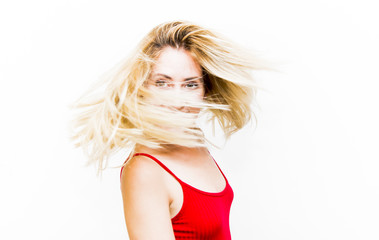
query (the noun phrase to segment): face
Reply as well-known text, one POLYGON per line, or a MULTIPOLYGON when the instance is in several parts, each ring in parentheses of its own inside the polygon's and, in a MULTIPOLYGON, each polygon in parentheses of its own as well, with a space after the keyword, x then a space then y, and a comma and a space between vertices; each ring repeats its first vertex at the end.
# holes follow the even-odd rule
POLYGON ((178 99, 180 96, 192 101, 201 101, 204 96, 204 87, 201 67, 188 51, 182 49, 178 49, 170 47, 166 47, 162 51, 158 58, 156 63, 152 70, 147 86, 150 89, 164 93, 170 93, 174 98, 172 102, 173 106, 177 109, 184 112, 199 113, 199 109, 183 106, 178 99))

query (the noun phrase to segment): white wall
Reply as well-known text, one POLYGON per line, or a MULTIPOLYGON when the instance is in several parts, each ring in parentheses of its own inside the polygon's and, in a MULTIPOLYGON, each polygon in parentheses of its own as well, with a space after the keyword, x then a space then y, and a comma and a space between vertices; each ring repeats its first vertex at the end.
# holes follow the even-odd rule
MULTIPOLYGON (((378 94, 378 16, 374 1, 349 1, 335 0, 303 1, 299 0, 231 1, 99 1, 91 0, 51 1, 23 1, 0 2, 0 75, 1 79, 0 96, 1 121, 0 128, 1 149, 0 170, 0 239, 93 239, 127 239, 119 187, 119 169, 107 169, 102 180, 96 178, 95 169, 83 167, 85 160, 80 150, 74 149, 68 140, 67 125, 70 115, 67 105, 77 98, 98 76, 125 56, 144 34, 157 24, 167 20, 187 19, 217 30, 249 48, 276 62, 282 73, 261 73, 256 76, 268 91, 259 93, 258 125, 256 130, 247 128, 235 135, 222 151, 212 150, 236 193, 231 212, 231 227, 233 239, 277 240, 282 239, 300 240, 327 239, 379 239, 379 216, 378 137, 379 133, 378 94)), ((124 160, 120 158, 114 161, 114 167, 124 160)))

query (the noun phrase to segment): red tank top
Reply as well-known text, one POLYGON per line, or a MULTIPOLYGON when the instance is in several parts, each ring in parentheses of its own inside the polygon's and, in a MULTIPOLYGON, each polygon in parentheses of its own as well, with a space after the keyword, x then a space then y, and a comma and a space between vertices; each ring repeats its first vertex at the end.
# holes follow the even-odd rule
MULTIPOLYGON (((151 155, 144 153, 137 153, 133 156, 142 155, 148 157, 156 162, 165 170, 173 176, 181 185, 183 192, 183 204, 178 214, 171 219, 175 237, 175 239, 188 239, 227 240, 231 239, 229 223, 229 217, 230 209, 234 196, 233 191, 226 178, 215 160, 213 159, 224 178, 226 183, 225 189, 217 193, 206 192, 193 187, 182 181, 161 162, 151 155)), ((122 166, 120 176, 123 168, 122 166)))

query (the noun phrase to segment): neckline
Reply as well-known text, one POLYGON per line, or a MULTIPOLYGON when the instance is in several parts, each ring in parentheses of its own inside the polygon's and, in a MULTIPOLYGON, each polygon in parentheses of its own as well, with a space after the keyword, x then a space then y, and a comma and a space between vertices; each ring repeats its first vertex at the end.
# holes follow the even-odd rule
POLYGON ((167 167, 159 160, 155 157, 149 154, 145 153, 136 153, 132 156, 142 155, 148 157, 152 159, 156 162, 169 173, 183 186, 183 185, 193 190, 205 195, 214 196, 219 196, 224 195, 227 191, 228 186, 229 184, 227 179, 226 178, 226 177, 209 151, 208 150, 209 156, 210 156, 217 167, 219 171, 223 177, 225 182, 225 187, 219 192, 212 192, 204 191, 193 186, 183 181, 178 177, 167 167))
POLYGON ((225 194, 227 190, 228 184, 228 182, 224 176, 225 184, 225 186, 222 191, 218 192, 212 192, 204 191, 194 187, 191 185, 179 179, 179 182, 189 188, 202 194, 208 195, 211 196, 221 196, 225 194))

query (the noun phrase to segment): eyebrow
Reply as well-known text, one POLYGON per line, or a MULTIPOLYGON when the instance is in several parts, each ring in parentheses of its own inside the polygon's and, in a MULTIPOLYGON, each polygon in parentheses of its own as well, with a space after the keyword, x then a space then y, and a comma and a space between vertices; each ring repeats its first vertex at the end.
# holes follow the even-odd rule
MULTIPOLYGON (((193 77, 185 78, 185 81, 188 81, 198 79, 202 79, 203 76, 197 76, 193 77)), ((158 74, 154 74, 154 76, 162 76, 170 80, 173 80, 171 77, 165 74, 157 73, 158 74)))

